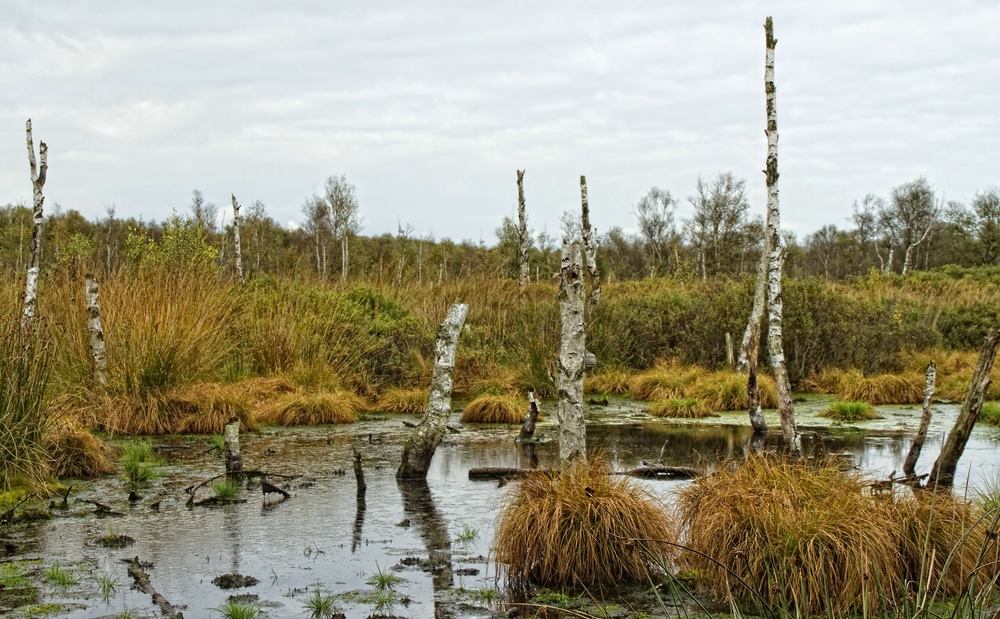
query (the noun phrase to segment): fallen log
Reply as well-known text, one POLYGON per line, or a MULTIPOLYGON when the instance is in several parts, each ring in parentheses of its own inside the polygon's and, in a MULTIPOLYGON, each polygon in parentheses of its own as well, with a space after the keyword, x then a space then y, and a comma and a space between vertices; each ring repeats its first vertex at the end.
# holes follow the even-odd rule
POLYGON ((492 481, 523 477, 529 474, 540 472, 537 469, 527 469, 503 467, 486 467, 482 468, 473 468, 469 470, 468 476, 471 481, 492 481))
POLYGON ((179 619, 183 619, 183 614, 152 587, 149 576, 142 567, 152 567, 152 563, 143 563, 137 556, 132 559, 126 559, 122 560, 128 565, 128 574, 135 581, 136 585, 146 593, 150 595, 154 603, 160 608, 161 612, 164 616, 179 619))
POLYGON ((612 474, 648 479, 691 479, 700 476, 700 473, 695 469, 688 467, 658 466, 646 466, 624 471, 617 471, 612 474))

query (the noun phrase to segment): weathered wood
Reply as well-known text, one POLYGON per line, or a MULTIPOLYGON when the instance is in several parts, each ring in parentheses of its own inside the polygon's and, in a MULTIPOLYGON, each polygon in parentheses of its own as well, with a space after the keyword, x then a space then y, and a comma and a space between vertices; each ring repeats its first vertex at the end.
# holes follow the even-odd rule
POLYGON ((583 415, 583 386, 585 349, 584 312, 585 296, 580 245, 564 243, 562 249, 559 298, 561 325, 561 335, 559 356, 556 361, 559 397, 558 404, 559 437, 560 459, 564 467, 576 461, 586 461, 586 430, 583 415))
POLYGON ((539 412, 537 401, 532 390, 528 391, 528 409, 519 434, 515 443, 522 443, 532 440, 539 412))
POLYGON ((261 489, 264 496, 268 494, 280 494, 285 499, 291 498, 291 494, 283 489, 265 479, 261 479, 261 489))
POLYGON ((778 194, 778 135, 776 117, 776 90, 774 82, 774 60, 776 41, 773 35, 772 17, 767 17, 765 24, 766 51, 765 60, 765 87, 767 120, 766 131, 768 146, 765 172, 767 187, 767 234, 770 238, 770 255, 768 271, 768 348, 778 393, 778 405, 783 438, 790 449, 801 455, 800 440, 795 423, 790 383, 783 352, 782 333, 782 318, 783 310, 782 285, 783 248, 780 236, 780 218, 778 194))
POLYGON ((906 479, 911 480, 915 478, 915 466, 919 458, 927 433, 932 416, 931 405, 935 387, 936 371, 935 363, 931 360, 926 370, 922 417, 918 431, 914 438, 904 462, 903 472, 906 479))
POLYGON ((453 304, 449 309, 446 317, 438 331, 435 348, 435 362, 427 409, 416 427, 405 441, 400 466, 396 474, 397 479, 425 479, 433 456, 447 429, 447 424, 451 409, 451 401, 456 348, 468 311, 467 304, 453 304))
POLYGON ((245 283, 242 259, 240 228, 241 221, 240 214, 240 207, 234 195, 231 194, 234 214, 233 229, 234 227, 234 243, 235 261, 238 278, 241 284, 245 283))
POLYGON ((360 497, 364 496, 367 487, 362 466, 362 455, 354 448, 353 467, 357 485, 357 495, 360 497))
POLYGON ((40 247, 42 234, 44 193, 43 189, 47 175, 47 146, 45 142, 40 142, 37 162, 33 143, 31 119, 26 121, 26 137, 30 170, 33 189, 33 226, 30 244, 30 255, 27 272, 22 323, 27 325, 35 318, 37 299, 37 289, 40 266, 40 247))
POLYGON ((699 471, 693 468, 687 467, 661 466, 646 466, 624 471, 617 471, 612 474, 648 479, 692 479, 700 475, 699 471))
POLYGON ((160 608, 162 615, 179 619, 183 619, 183 614, 160 594, 155 589, 152 585, 148 574, 144 571, 143 567, 151 566, 151 564, 141 562, 136 555, 136 558, 123 560, 128 566, 127 570, 129 575, 133 580, 138 588, 139 588, 152 597, 152 601, 160 608))
POLYGON ((554 475, 558 472, 551 469, 545 470, 503 467, 482 467, 470 469, 468 474, 470 481, 495 481, 505 479, 515 479, 534 474, 543 474, 554 475))
POLYGON ((583 243, 583 259, 591 279, 590 307, 591 311, 597 307, 601 294, 601 282, 596 260, 597 247, 596 230, 592 229, 590 224, 588 194, 585 176, 580 176, 582 217, 581 215, 581 235, 583 243))
POLYGON ((226 472, 227 476, 240 476, 243 472, 243 467, 239 442, 240 419, 236 418, 230 420, 224 428, 224 449, 226 472))
POLYGON ((978 418, 991 381, 990 377, 1000 342, 1000 331, 993 327, 986 337, 966 397, 953 428, 949 433, 940 454, 931 471, 927 486, 947 488, 952 487, 956 468, 972 430, 978 418))
POLYGON ((86 318, 88 323, 89 345, 94 371, 94 376, 98 384, 104 386, 107 382, 107 369, 106 348, 99 306, 98 282, 95 276, 87 273, 85 283, 86 318))
POLYGON ((523 182, 524 170, 517 170, 517 176, 518 198, 518 242, 519 265, 520 269, 519 274, 519 286, 522 291, 530 281, 529 260, 529 252, 530 240, 527 229, 526 208, 523 187, 523 182))

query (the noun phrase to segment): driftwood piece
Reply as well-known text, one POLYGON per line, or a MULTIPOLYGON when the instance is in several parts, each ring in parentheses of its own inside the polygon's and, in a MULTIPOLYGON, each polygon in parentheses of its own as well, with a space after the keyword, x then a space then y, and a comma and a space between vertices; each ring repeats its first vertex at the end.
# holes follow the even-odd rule
MULTIPOLYGON (((613 475, 623 475, 637 478, 666 480, 675 479, 691 479, 701 475, 696 469, 685 467, 661 466, 645 466, 629 470, 612 472, 613 475)), ((471 481, 491 481, 515 479, 538 473, 554 475, 559 472, 553 469, 530 469, 499 467, 470 468, 468 475, 471 481)))
POLYGON ((923 408, 920 425, 911 445, 904 462, 903 471, 906 480, 915 480, 915 467, 921 453, 922 447, 925 441, 932 415, 931 404, 935 388, 936 370, 935 364, 932 360, 926 369, 923 408))
MULTIPOLYGON (((514 479, 533 474, 539 473, 539 469, 529 469, 502 467, 483 467, 481 468, 473 468, 469 470, 468 476, 470 481, 493 481, 505 479, 514 479)), ((555 474, 554 470, 543 471, 544 473, 555 474)))
POLYGON ((989 386, 991 373, 1000 343, 1000 331, 993 327, 986 337, 964 402, 955 423, 946 440, 930 474, 927 484, 933 487, 952 488, 954 476, 958 461, 963 453, 968 439, 977 420, 989 386))
POLYGON ((557 359, 558 390, 559 452, 562 465, 566 466, 575 461, 586 461, 586 431, 583 413, 583 384, 585 347, 584 314, 585 297, 583 272, 580 245, 563 243, 562 251, 559 297, 561 332, 559 355, 557 359))
POLYGON ((614 472, 613 474, 648 479, 692 479, 701 475, 696 469, 688 467, 660 466, 645 466, 625 471, 614 472))
POLYGON ((261 479, 261 486, 262 494, 266 496, 268 494, 280 494, 285 500, 291 497, 290 493, 266 480, 267 479, 261 479))
POLYGON ((102 324, 98 299, 98 282, 95 276, 87 273, 85 283, 85 295, 86 307, 85 312, 88 326, 89 344, 94 371, 94 376, 98 384, 102 386, 106 385, 107 379, 107 364, 105 338, 102 324))
POLYGON ((456 348, 468 311, 468 304, 452 304, 438 331, 435 348, 435 362, 427 407, 417 426, 405 441, 400 465, 396 475, 397 479, 425 479, 433 456, 447 429, 447 424, 451 409, 451 401, 456 348))
POLYGON ((30 170, 33 189, 33 226, 30 244, 30 255, 26 281, 22 323, 27 325, 34 319, 37 301, 37 289, 40 266, 42 227, 44 219, 43 208, 44 198, 43 189, 47 175, 47 146, 45 142, 40 142, 37 162, 33 143, 31 119, 26 121, 26 138, 30 170))
POLYGON ((519 434, 515 443, 524 443, 532 440, 537 420, 539 413, 538 404, 533 391, 529 389, 528 396, 528 409, 519 434))
POLYGON ((127 559, 123 560, 128 566, 128 573, 138 587, 146 593, 151 596, 153 602, 160 608, 162 615, 179 619, 183 619, 183 615, 180 610, 169 602, 160 594, 155 590, 150 581, 149 575, 142 568, 149 567, 153 564, 141 562, 137 556, 132 559, 127 559))

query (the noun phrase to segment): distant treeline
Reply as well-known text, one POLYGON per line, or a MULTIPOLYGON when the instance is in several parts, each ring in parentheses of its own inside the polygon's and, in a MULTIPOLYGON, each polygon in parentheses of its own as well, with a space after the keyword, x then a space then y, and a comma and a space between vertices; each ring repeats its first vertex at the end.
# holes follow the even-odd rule
MULTIPOLYGON (((364 236, 359 206, 352 187, 343 176, 327 178, 323 195, 308 197, 303 206, 303 225, 293 231, 277 223, 258 200, 242 208, 241 234, 244 269, 250 276, 271 275, 282 278, 341 279, 391 285, 451 281, 472 277, 517 277, 518 222, 499 216, 494 245, 417 236, 410 225, 401 225, 395 235, 364 236)), ((850 230, 828 225, 800 240, 786 232, 786 274, 792 278, 818 276, 835 279, 865 274, 874 269, 886 274, 955 265, 967 267, 996 265, 1000 260, 1000 190, 991 187, 976 194, 969 205, 942 201, 924 178, 896 186, 885 199, 869 193, 854 203, 850 230)), ((688 219, 677 219, 678 200, 668 191, 653 187, 633 208, 634 220, 622 224, 639 232, 628 232, 620 225, 600 232, 599 267, 610 281, 635 280, 658 276, 701 278, 755 273, 760 250, 762 220, 750 216, 745 181, 726 173, 698 180, 694 197, 688 198, 693 214, 688 219)), ((90 221, 74 210, 47 204, 42 243, 43 273, 93 271, 107 274, 146 262, 211 267, 227 275, 235 273, 231 209, 225 205, 224 227, 217 226, 219 207, 209 203, 197 189, 187 210, 160 222, 118 218, 112 206, 103 217, 90 221)), ((0 270, 15 275, 25 271, 33 217, 28 205, 0 206, 0 270)), ((580 234, 577 214, 565 212, 558 235, 530 232, 529 268, 533 280, 545 280, 558 270, 560 241, 580 234)))

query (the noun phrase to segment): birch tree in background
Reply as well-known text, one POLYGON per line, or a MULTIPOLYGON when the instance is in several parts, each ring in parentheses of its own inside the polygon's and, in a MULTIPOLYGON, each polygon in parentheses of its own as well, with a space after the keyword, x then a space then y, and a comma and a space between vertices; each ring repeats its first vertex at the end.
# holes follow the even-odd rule
POLYGON ((583 243, 583 259, 591 279, 590 307, 591 311, 597 307, 601 294, 601 283, 596 261, 597 244, 596 239, 596 231, 592 230, 590 223, 588 195, 585 176, 581 175, 580 179, 581 195, 581 235, 583 243))
POLYGON ((530 274, 528 261, 530 238, 527 228, 526 211, 525 201, 523 187, 523 182, 524 170, 518 170, 517 175, 518 197, 518 242, 519 272, 519 286, 522 291, 526 287, 530 280, 530 274))
POLYGON ((339 176, 330 176, 326 179, 324 197, 329 213, 330 226, 333 236, 340 241, 341 249, 341 281, 346 280, 349 266, 349 236, 360 232, 362 221, 359 214, 359 207, 355 187, 347 181, 345 175, 339 176))
POLYGON ((28 265, 23 312, 23 323, 28 324, 35 318, 37 299, 37 289, 40 265, 40 247, 42 232, 44 195, 43 190, 47 173, 47 146, 44 142, 40 142, 37 163, 33 141, 31 119, 26 121, 26 138, 31 177, 33 188, 33 226, 30 244, 30 256, 28 265))
POLYGON ((94 376, 99 385, 105 386, 107 382, 107 368, 106 348, 100 312, 98 282, 95 276, 88 273, 85 280, 85 300, 86 306, 85 313, 88 325, 89 344, 94 370, 94 376))
POLYGON ((777 387, 780 418, 784 441, 796 451, 801 453, 792 402, 790 383, 783 352, 782 333, 782 316, 783 310, 782 281, 783 248, 780 233, 780 217, 778 195, 778 161, 777 157, 778 135, 776 117, 776 90, 774 80, 774 60, 776 41, 773 35, 772 17, 767 17, 765 24, 766 46, 765 73, 765 83, 767 126, 766 131, 768 146, 765 172, 767 187, 767 235, 770 245, 770 256, 768 274, 768 310, 769 315, 768 346, 777 387))
POLYGON ((234 231, 234 243, 235 261, 237 273, 240 283, 244 284, 244 275, 242 261, 242 255, 240 231, 241 218, 240 217, 240 207, 234 195, 232 195, 232 203, 234 214, 234 219, 233 223, 234 231))

